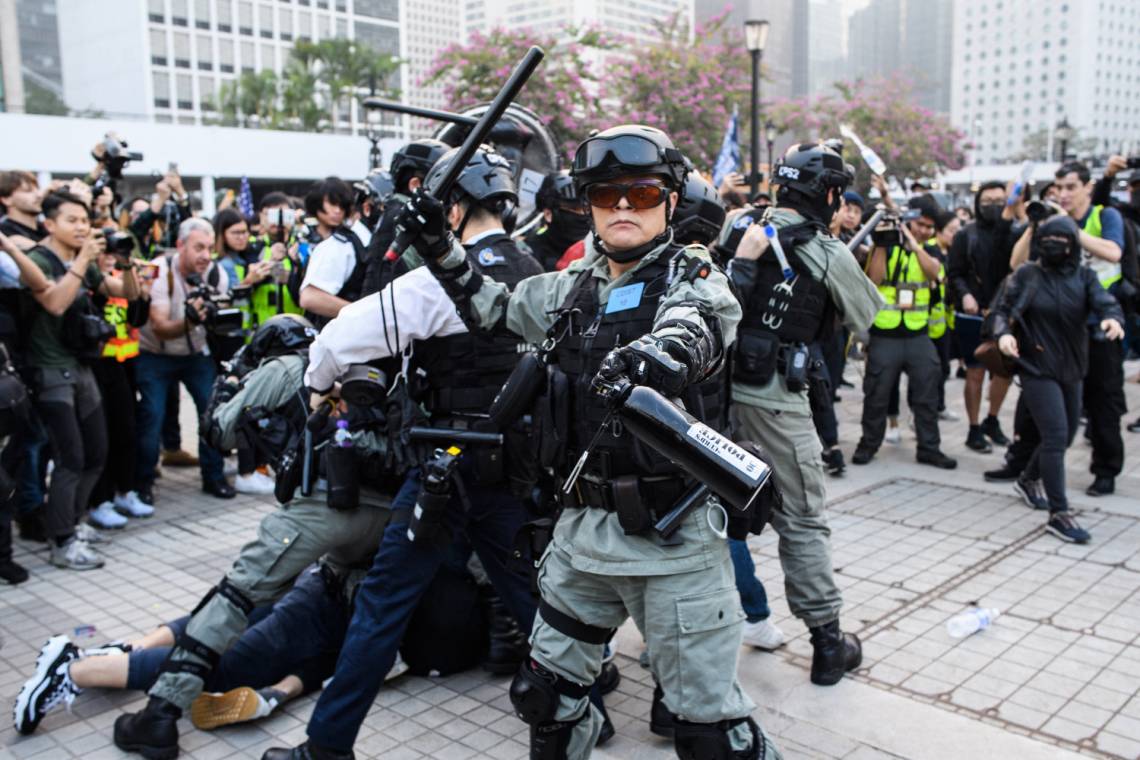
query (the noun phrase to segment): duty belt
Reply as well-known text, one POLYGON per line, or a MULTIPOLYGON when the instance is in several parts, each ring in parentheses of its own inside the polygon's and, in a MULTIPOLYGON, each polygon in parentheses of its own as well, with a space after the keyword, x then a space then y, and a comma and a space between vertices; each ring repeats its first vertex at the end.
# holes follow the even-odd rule
POLYGON ((651 513, 659 512, 663 514, 669 510, 686 489, 685 480, 678 476, 625 476, 602 482, 584 474, 577 480, 571 493, 561 495, 562 507, 585 507, 602 509, 608 512, 617 511, 622 488, 636 487, 642 502, 651 513))

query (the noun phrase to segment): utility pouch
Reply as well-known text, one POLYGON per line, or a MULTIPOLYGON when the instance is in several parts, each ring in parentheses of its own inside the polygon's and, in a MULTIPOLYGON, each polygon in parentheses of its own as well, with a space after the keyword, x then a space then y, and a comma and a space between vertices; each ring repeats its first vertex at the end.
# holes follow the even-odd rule
POLYGON ((635 475, 624 475, 616 478, 611 482, 614 509, 618 516, 619 523, 626 535, 641 535, 647 532, 652 525, 651 519, 642 497, 639 486, 639 477, 635 475))
POLYGON ((333 510, 344 511, 355 509, 359 505, 360 483, 355 447, 341 447, 329 444, 325 449, 325 467, 328 484, 327 499, 328 506, 333 510))
POLYGON ((546 391, 539 396, 534 416, 539 442, 539 465, 543 468, 552 468, 559 471, 566 460, 567 435, 570 428, 569 409, 569 398, 570 392, 568 376, 556 365, 550 365, 547 369, 546 391))
POLYGON ((294 436, 280 458, 275 485, 274 496, 279 503, 284 504, 292 500, 297 487, 301 485, 302 479, 305 454, 303 436, 294 436))
POLYGON ((522 524, 515 536, 512 556, 518 567, 528 573, 530 579, 531 591, 536 597, 539 593, 538 582, 538 569, 539 563, 552 539, 555 522, 554 518, 542 518, 522 524))
POLYGON ((733 364, 733 379, 744 383, 763 386, 769 383, 776 372, 779 350, 779 340, 775 333, 746 331, 742 330, 738 333, 736 345, 735 360, 733 364))

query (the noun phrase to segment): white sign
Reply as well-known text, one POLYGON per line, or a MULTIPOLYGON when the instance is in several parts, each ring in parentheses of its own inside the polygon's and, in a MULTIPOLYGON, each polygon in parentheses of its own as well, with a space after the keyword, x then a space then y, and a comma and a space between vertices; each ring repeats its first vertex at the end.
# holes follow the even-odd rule
POLYGON ((729 464, 757 483, 762 482, 768 470, 767 465, 735 443, 703 423, 697 422, 690 426, 686 435, 714 454, 717 458, 729 464))

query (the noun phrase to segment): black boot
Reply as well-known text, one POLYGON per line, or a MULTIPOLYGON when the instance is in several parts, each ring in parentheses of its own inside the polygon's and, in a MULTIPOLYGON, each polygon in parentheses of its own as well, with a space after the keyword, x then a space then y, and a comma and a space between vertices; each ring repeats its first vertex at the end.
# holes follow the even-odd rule
POLYGON ((595 682, 597 684, 600 694, 603 696, 612 692, 617 688, 621 680, 621 675, 616 665, 611 661, 603 663, 601 671, 595 682))
POLYGON ((356 760, 353 751, 343 752, 319 747, 307 741, 301 745, 292 749, 278 748, 271 748, 263 753, 261 760, 356 760))
POLYGON ((817 685, 832 685, 838 683, 846 672, 853 670, 861 664, 862 658, 861 642, 854 634, 841 632, 838 620, 824 625, 809 629, 811 642, 814 650, 810 678, 811 682, 817 685))
POLYGON ((653 734, 672 739, 674 735, 674 723, 675 717, 663 702, 663 690, 660 685, 656 684, 651 708, 650 729, 653 734))
POLYGON ((529 647, 526 634, 521 631, 514 616, 489 586, 479 588, 488 607, 490 626, 490 644, 488 652, 482 663, 483 669, 494 674, 508 675, 516 673, 529 656, 529 647))
POLYGON ((115 721, 113 735, 115 746, 126 752, 135 752, 150 760, 172 760, 179 755, 177 721, 182 715, 181 709, 164 699, 151 696, 143 710, 137 713, 120 715, 115 721))
POLYGON ((589 693, 589 700, 594 707, 598 709, 603 719, 603 723, 598 736, 595 742, 595 747, 602 746, 611 739, 615 734, 615 729, 609 717, 602 698, 602 692, 598 681, 595 682, 589 693))

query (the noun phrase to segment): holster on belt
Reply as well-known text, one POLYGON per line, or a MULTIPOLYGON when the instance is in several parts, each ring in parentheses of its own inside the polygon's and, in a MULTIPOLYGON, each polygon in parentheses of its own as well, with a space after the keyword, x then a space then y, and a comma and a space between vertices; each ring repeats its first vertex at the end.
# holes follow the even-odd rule
POLYGON ((612 489, 614 510, 618 516, 619 523, 626 535, 641 535, 648 531, 652 525, 652 521, 643 499, 639 486, 640 478, 636 475, 624 475, 616 478, 612 481, 612 489))

